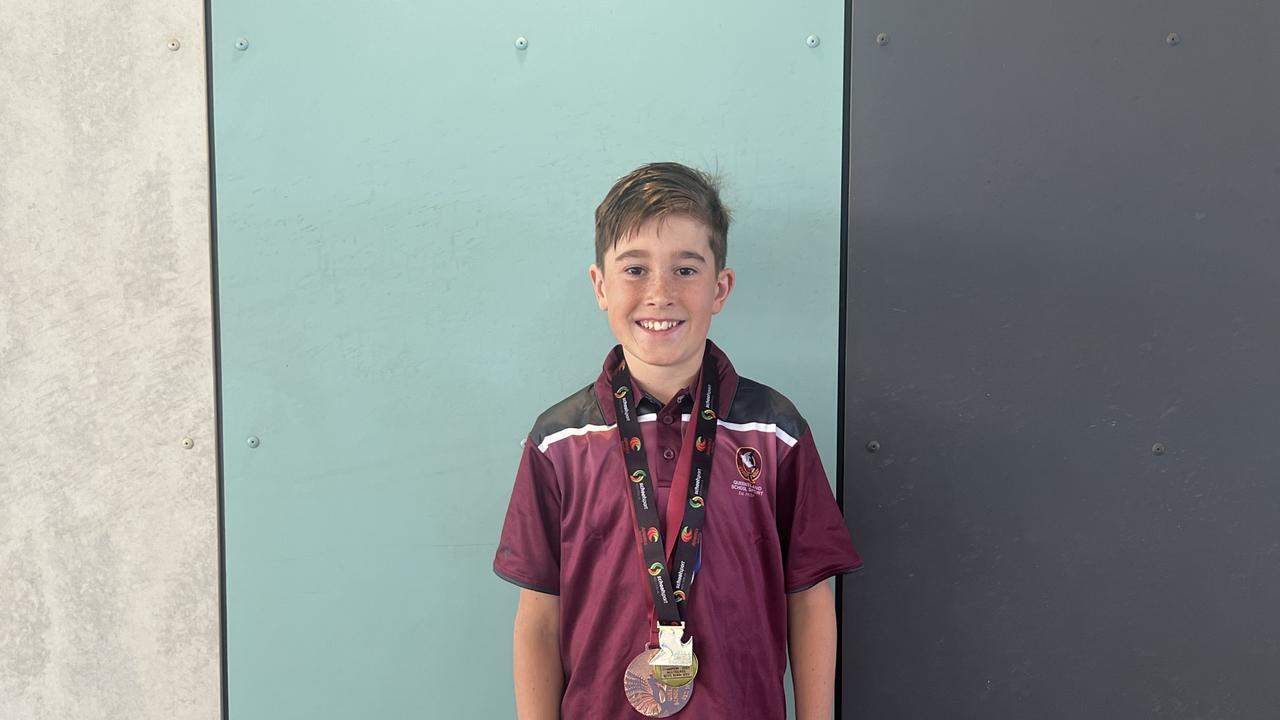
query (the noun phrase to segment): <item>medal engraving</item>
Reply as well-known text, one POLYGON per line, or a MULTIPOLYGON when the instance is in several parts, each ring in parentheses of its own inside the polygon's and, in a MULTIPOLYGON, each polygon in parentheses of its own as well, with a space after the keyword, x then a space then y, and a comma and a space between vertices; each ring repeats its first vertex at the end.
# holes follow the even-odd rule
POLYGON ((692 682, 699 670, 699 662, 695 653, 692 665, 687 667, 658 665, 652 667, 653 674, 660 682, 671 687, 682 687, 692 682))

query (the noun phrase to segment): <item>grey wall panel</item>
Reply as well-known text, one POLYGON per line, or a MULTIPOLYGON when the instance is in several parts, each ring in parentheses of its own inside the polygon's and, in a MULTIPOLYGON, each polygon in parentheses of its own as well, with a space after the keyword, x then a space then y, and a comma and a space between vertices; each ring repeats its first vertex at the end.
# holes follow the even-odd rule
POLYGON ((1280 293, 1280 92, 1273 76, 1280 63, 1280 7, 1273 3, 1064 3, 993 0, 941 5, 910 0, 858 2, 853 41, 846 512, 868 566, 845 586, 843 690, 847 718, 1265 718, 1280 705, 1280 531, 1280 484, 1276 484, 1280 350, 1276 313, 1280 293))
POLYGON ((202 8, 198 2, 0 2, 0 719, 54 718, 213 719, 220 716, 216 494, 206 130, 202 8))

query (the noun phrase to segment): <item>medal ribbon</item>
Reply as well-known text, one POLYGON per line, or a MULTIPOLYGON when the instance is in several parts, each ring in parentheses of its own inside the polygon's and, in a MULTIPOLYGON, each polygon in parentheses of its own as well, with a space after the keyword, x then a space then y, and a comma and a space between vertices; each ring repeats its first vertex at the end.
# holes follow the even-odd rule
POLYGON ((683 620, 699 556, 716 430, 719 387, 718 375, 710 351, 705 351, 698 387, 699 393, 694 405, 694 413, 686 430, 666 510, 668 538, 665 544, 660 530, 653 476, 650 472, 637 415, 630 396, 634 385, 624 360, 611 376, 618 429, 627 469, 629 492, 635 515, 646 573, 658 622, 664 625, 677 625, 683 620), (675 524, 682 515, 683 519, 679 526, 675 524))

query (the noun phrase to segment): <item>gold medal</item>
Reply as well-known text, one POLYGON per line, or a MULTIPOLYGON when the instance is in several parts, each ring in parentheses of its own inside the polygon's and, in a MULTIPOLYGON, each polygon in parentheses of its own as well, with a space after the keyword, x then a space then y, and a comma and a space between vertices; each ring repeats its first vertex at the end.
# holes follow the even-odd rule
POLYGON ((672 686, 659 679, 658 672, 668 670, 667 666, 653 666, 649 662, 657 650, 647 648, 633 659, 624 675, 624 691, 628 700, 634 709, 643 716, 648 717, 666 718, 678 713, 689 703, 693 690, 693 676, 697 670, 696 658, 690 667, 677 667, 672 669, 690 674, 688 680, 682 685, 672 686))
POLYGON ((662 665, 652 666, 653 675, 661 682, 670 687, 676 688, 685 686, 692 682, 699 670, 698 660, 695 653, 691 665, 687 666, 672 666, 662 665))

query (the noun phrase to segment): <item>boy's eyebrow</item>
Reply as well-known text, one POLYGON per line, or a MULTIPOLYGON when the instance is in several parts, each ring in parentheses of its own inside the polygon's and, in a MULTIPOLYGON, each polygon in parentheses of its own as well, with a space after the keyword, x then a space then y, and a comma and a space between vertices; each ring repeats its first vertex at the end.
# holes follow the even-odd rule
MULTIPOLYGON (((622 252, 615 256, 615 260, 619 261, 632 258, 639 259, 649 259, 649 254, 646 250, 632 249, 622 252)), ((706 258, 701 254, 695 251, 688 250, 684 250, 677 253, 678 259, 682 259, 695 260, 706 264, 706 258)))

